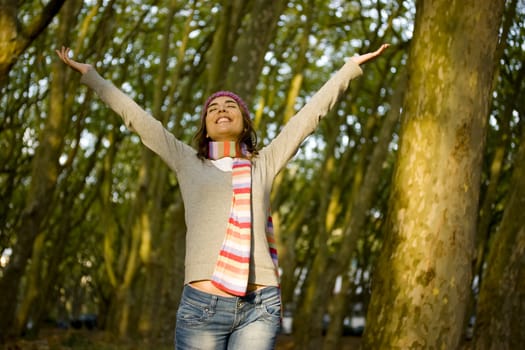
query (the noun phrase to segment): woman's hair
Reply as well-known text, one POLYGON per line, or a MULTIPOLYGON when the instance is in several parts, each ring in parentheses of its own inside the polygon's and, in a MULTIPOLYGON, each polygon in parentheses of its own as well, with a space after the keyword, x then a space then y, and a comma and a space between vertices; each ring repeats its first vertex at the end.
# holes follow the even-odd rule
POLYGON ((257 136, 253 126, 253 123, 250 116, 249 111, 244 102, 240 97, 233 93, 228 91, 220 91, 211 95, 207 100, 203 107, 199 128, 193 138, 197 151, 197 156, 202 159, 208 159, 209 143, 212 140, 207 136, 206 121, 207 110, 210 103, 216 98, 222 96, 228 96, 234 99, 240 108, 243 119, 243 130, 237 141, 241 144, 246 145, 246 149, 252 157, 258 154, 257 145, 257 136))

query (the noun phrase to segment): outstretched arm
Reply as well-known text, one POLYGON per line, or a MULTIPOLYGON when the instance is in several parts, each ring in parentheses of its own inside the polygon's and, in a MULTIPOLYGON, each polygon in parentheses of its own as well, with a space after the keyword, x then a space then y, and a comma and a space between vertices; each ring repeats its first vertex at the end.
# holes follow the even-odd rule
POLYGON ((277 136, 269 145, 261 150, 260 156, 268 159, 267 168, 274 172, 268 176, 276 174, 296 152, 298 148, 307 136, 314 132, 320 121, 334 106, 339 99, 346 91, 351 80, 358 77, 362 74, 362 70, 359 65, 372 59, 380 55, 390 45, 384 44, 376 51, 348 59, 341 69, 338 70, 297 113, 295 116, 290 119, 277 136))
POLYGON ((65 48, 67 47, 62 46, 60 50, 54 50, 62 61, 73 69, 83 74, 87 73, 88 70, 93 69, 93 66, 90 64, 82 63, 75 61, 69 57, 70 48, 65 48))
POLYGON ((380 48, 373 52, 372 52, 357 56, 351 58, 353 61, 360 65, 377 57, 383 53, 390 45, 391 44, 384 44, 380 46, 380 48))
POLYGON ((176 169, 179 159, 182 159, 183 155, 189 152, 193 155, 195 151, 178 140, 157 120, 136 103, 128 96, 110 82, 102 78, 91 64, 81 63, 69 58, 70 48, 63 47, 59 50, 55 50, 57 55, 63 62, 74 70, 82 74, 81 82, 93 89, 98 96, 114 111, 121 116, 126 126, 132 131, 136 132, 140 137, 144 145, 160 156, 172 169, 176 169))

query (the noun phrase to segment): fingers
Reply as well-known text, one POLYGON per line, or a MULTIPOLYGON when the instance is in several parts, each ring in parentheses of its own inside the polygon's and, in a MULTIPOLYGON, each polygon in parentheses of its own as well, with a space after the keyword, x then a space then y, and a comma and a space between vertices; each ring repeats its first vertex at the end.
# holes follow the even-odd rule
POLYGON ((56 49, 55 51, 61 60, 67 64, 70 64, 69 53, 71 48, 62 46, 60 50, 56 49))
POLYGON ((64 56, 63 54, 64 48, 63 46, 60 50, 58 49, 55 50, 56 53, 63 62, 64 60, 64 56))
POLYGON ((390 45, 391 44, 386 43, 384 44, 382 44, 379 48, 378 50, 377 48, 376 54, 377 56, 382 54, 390 45))
POLYGON ((62 47, 61 51, 63 59, 67 62, 69 62, 70 61, 69 56, 70 49, 68 48, 62 47))

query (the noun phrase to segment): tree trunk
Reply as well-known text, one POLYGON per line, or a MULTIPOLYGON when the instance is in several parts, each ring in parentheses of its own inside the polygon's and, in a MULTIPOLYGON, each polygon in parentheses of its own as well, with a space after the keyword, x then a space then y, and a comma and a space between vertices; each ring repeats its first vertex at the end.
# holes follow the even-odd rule
MULTIPOLYGON (((496 143, 493 147, 492 158, 489 165, 487 165, 487 184, 485 190, 481 187, 481 197, 475 244, 476 248, 475 257, 473 265, 473 280, 477 279, 478 285, 482 285, 483 271, 486 261, 486 257, 489 247, 490 238, 492 231, 491 225, 493 221, 493 212, 492 208, 496 205, 502 181, 501 178, 504 173, 504 169, 512 141, 511 131, 512 116, 514 112, 514 108, 506 108, 502 115, 498 119, 498 124, 500 127, 496 132, 496 143)), ((496 52, 496 58, 499 62, 503 57, 505 48, 507 44, 509 33, 515 20, 516 14, 517 0, 512 0, 505 11, 498 48, 496 52)), ((476 305, 476 297, 474 288, 472 288, 469 304, 464 322, 464 330, 467 327, 471 317, 475 313, 476 305)), ((515 89, 508 98, 508 101, 519 101, 520 89, 515 89)), ((501 66, 497 66, 496 69, 494 83, 499 82, 500 70, 501 66)), ((525 67, 522 66, 517 76, 524 77, 525 67)))
POLYGON ((219 13, 219 22, 216 27, 212 45, 207 57, 209 67, 207 71, 208 76, 207 79, 208 82, 205 93, 205 98, 216 91, 225 89, 227 80, 228 69, 231 63, 235 46, 239 35, 238 31, 247 8, 251 1, 229 0, 223 0, 221 3, 221 10, 219 13))
MULTIPOLYGON (((295 308, 294 301, 295 280, 294 276, 297 268, 295 249, 296 240, 295 237, 300 230, 300 226, 304 221, 304 217, 307 211, 303 210, 299 210, 297 214, 292 217, 286 230, 281 230, 281 218, 277 210, 273 215, 273 222, 277 239, 279 260, 279 264, 282 271, 281 276, 281 294, 283 310, 293 312, 295 308)), ((294 67, 294 74, 286 94, 286 104, 281 123, 283 126, 296 113, 295 104, 297 98, 301 90, 303 79, 303 74, 307 61, 306 56, 308 49, 308 39, 311 32, 312 20, 313 3, 311 0, 307 2, 306 15, 306 20, 303 25, 303 34, 299 40, 299 49, 297 53, 297 61, 294 67)), ((287 167, 279 173, 274 181, 272 195, 272 202, 275 208, 279 207, 280 202, 285 200, 282 195, 282 183, 288 172, 287 167)), ((301 204, 310 202, 307 199, 313 197, 314 191, 310 188, 303 192, 303 198, 301 204)))
POLYGON ((478 207, 479 188, 484 140, 494 68, 499 26, 504 5, 504 0, 486 2, 484 1, 417 1, 416 22, 408 66, 409 84, 405 100, 400 145, 391 193, 387 235, 376 270, 363 345, 365 349, 400 348, 437 348, 456 349, 460 340, 464 315, 469 293, 473 244, 478 207))
MULTIPOLYGON (((169 260, 163 260, 160 253, 162 247, 169 246, 170 236, 165 234, 163 222, 165 218, 165 209, 163 205, 167 191, 169 170, 159 157, 148 150, 144 150, 143 158, 152 158, 146 161, 143 171, 150 172, 148 188, 149 193, 147 205, 145 209, 149 224, 144 227, 140 250, 141 260, 144 265, 144 273, 142 273, 142 284, 138 284, 135 289, 137 294, 142 294, 139 302, 134 309, 137 314, 135 318, 139 320, 136 328, 143 339, 157 339, 163 323, 166 321, 160 317, 163 277, 171 265, 169 260)), ((179 7, 176 1, 171 1, 162 38, 160 61, 153 93, 153 113, 165 126, 169 122, 167 113, 162 113, 161 106, 165 103, 164 94, 164 87, 169 74, 167 61, 170 56, 170 43, 173 39, 173 22, 179 7)), ((187 20, 182 36, 182 44, 178 49, 178 63, 174 70, 176 75, 171 79, 174 86, 178 82, 189 33, 191 29, 187 20)), ((168 105, 166 109, 171 110, 172 106, 168 105)), ((173 103, 173 99, 168 99, 169 103, 173 103)))
POLYGON ((347 273, 341 277, 341 290, 330 299, 329 304, 330 302, 329 309, 330 321, 323 343, 322 350, 334 350, 341 349, 341 340, 343 329, 343 325, 344 319, 347 314, 349 303, 351 299, 348 292, 352 287, 353 285, 349 275, 347 273))
POLYGON ((276 32, 278 19, 286 5, 287 1, 283 0, 274 0, 270 2, 263 0, 254 0, 249 15, 245 17, 242 34, 236 44, 235 51, 236 60, 231 66, 226 87, 242 97, 249 106, 252 104, 252 96, 254 95, 263 65, 268 46, 274 38, 276 32))
MULTIPOLYGON (((14 230, 18 232, 17 244, 13 247, 12 259, 6 267, 0 282, 0 288, 3 296, 0 300, 0 340, 4 337, 10 335, 16 326, 15 315, 17 305, 16 301, 20 290, 21 281, 26 271, 26 267, 33 250, 33 245, 42 228, 42 222, 48 214, 50 209, 50 200, 53 196, 58 176, 59 168, 58 160, 63 144, 64 135, 67 129, 67 116, 64 112, 64 95, 63 87, 53 83, 50 92, 51 100, 56 102, 49 105, 49 113, 45 121, 45 125, 40 138, 39 146, 32 161, 31 183, 19 228, 14 230)), ((54 75, 58 82, 63 79, 65 70, 59 68, 59 62, 54 67, 54 75)), ((0 78, 7 73, 12 61, 6 71, 0 71, 0 78)), ((67 10, 71 10, 75 5, 73 1, 67 10)), ((5 6, 4 1, 0 5, 5 6)), ((3 10, 0 16, 4 16, 3 10)))
POLYGON ((524 133, 515 163, 515 167, 510 185, 511 191, 501 224, 491 246, 488 258, 485 278, 480 291, 475 329, 475 344, 474 349, 485 350, 508 350, 522 348, 525 343, 525 217, 522 212, 525 205, 525 152, 524 133))
POLYGON ((334 247, 332 241, 335 220, 339 207, 332 204, 338 202, 341 194, 346 184, 343 180, 344 176, 342 168, 338 167, 336 157, 337 137, 343 118, 337 118, 334 111, 324 122, 330 123, 335 127, 330 128, 329 132, 326 136, 327 143, 324 151, 326 155, 320 172, 318 186, 311 186, 309 190, 314 192, 313 198, 317 197, 318 207, 317 217, 309 222, 310 229, 314 235, 312 242, 311 266, 309 266, 308 271, 302 291, 294 321, 294 336, 297 346, 302 349, 320 349, 323 340, 324 320, 327 309, 328 301, 333 295, 333 283, 327 282, 335 280, 330 277, 334 275, 334 247))

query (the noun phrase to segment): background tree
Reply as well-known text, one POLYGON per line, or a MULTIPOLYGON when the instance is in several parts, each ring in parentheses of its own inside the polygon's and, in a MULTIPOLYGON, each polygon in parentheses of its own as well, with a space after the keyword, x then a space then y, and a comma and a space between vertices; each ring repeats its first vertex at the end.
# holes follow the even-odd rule
POLYGON ((523 317, 524 311, 522 306, 525 297, 523 284, 525 270, 523 226, 522 216, 516 213, 523 208, 523 154, 524 150, 522 118, 525 106, 523 102, 525 67, 522 63, 525 58, 519 43, 523 32, 523 14, 519 10, 523 4, 516 1, 508 2, 505 18, 506 43, 501 49, 501 64, 497 81, 501 89, 500 98, 495 99, 492 122, 497 127, 490 159, 490 181, 486 196, 494 197, 492 206, 498 209, 495 216, 488 205, 483 206, 480 221, 488 223, 481 225, 479 233, 481 237, 478 244, 478 255, 477 270, 478 278, 475 285, 479 292, 476 313, 469 315, 475 324, 473 348, 480 349, 510 349, 518 347, 525 343, 523 317), (493 186, 491 182, 496 182, 498 186, 493 186), (501 221, 494 219, 500 217, 501 211, 501 221))
POLYGON ((37 10, 26 8, 17 0, 0 0, 0 88, 4 87, 10 70, 18 58, 46 28, 59 11, 65 0, 51 0, 42 8, 37 10), (32 19, 25 24, 25 18, 32 19), (20 20, 24 17, 24 21, 20 20))
MULTIPOLYGON (((4 296, 0 302, 0 313, 2 317, 0 321, 0 338, 5 337, 10 327, 21 327, 14 322, 16 306, 14 302, 19 291, 20 282, 22 278, 28 261, 33 251, 33 246, 38 235, 44 235, 46 231, 42 226, 50 208, 48 201, 54 194, 54 189, 58 178, 59 168, 58 159, 63 146, 64 130, 61 125, 68 124, 62 111, 63 103, 63 91, 58 89, 51 91, 52 102, 49 108, 49 116, 46 120, 39 140, 40 144, 32 161, 31 183, 28 189, 26 203, 21 215, 17 238, 17 244, 14 249, 13 260, 6 268, 0 282, 0 288, 3 292, 4 296)), ((53 1, 48 4, 49 8, 43 13, 25 33, 19 33, 20 25, 17 18, 17 2, 8 2, 2 1, 2 5, 6 11, 2 11, 0 27, 0 32, 4 33, 0 39, 4 49, 2 50, 3 61, 0 65, 0 78, 6 75, 18 57, 45 27, 53 17, 64 1, 53 1)), ((28 297, 33 297, 35 293, 28 293, 28 297)))
POLYGON ((504 215, 496 235, 492 238, 493 240, 487 261, 488 266, 485 278, 480 291, 476 322, 476 335, 473 349, 515 349, 525 344, 525 320, 523 316, 525 312, 525 226, 521 215, 517 214, 525 205, 525 182, 523 177, 525 173, 525 143, 521 141, 518 153, 516 154, 515 167, 510 185, 513 190, 509 196, 504 215))

